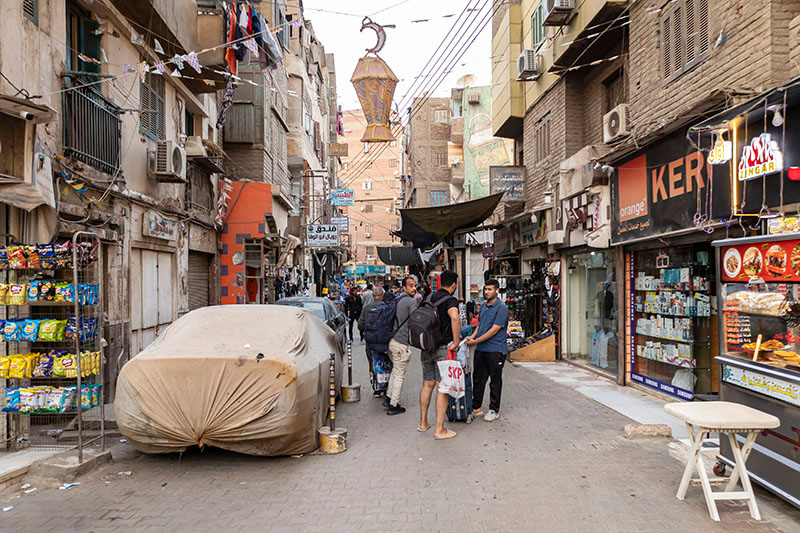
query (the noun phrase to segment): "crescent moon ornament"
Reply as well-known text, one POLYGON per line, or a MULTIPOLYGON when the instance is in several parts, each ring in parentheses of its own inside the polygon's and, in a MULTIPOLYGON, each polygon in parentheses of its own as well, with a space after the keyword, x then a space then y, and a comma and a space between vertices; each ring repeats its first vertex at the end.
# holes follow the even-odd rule
POLYGON ((386 39, 385 31, 382 26, 372 21, 369 17, 365 17, 362 21, 362 26, 360 30, 363 32, 366 28, 375 31, 377 37, 377 41, 374 47, 365 49, 367 52, 377 54, 384 47, 386 39))

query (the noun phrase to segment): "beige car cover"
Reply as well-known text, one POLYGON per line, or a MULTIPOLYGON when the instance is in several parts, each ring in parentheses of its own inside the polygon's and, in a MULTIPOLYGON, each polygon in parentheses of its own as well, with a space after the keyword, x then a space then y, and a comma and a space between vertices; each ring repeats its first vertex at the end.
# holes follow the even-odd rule
POLYGON ((137 450, 147 453, 179 452, 192 445, 211 446, 253 455, 271 456, 311 452, 318 447, 317 430, 326 420, 329 403, 330 353, 336 353, 337 391, 340 385, 341 354, 333 331, 311 313, 296 307, 268 305, 225 305, 197 309, 175 321, 150 345, 126 364, 119 374, 114 405, 116 420, 121 432, 137 450))

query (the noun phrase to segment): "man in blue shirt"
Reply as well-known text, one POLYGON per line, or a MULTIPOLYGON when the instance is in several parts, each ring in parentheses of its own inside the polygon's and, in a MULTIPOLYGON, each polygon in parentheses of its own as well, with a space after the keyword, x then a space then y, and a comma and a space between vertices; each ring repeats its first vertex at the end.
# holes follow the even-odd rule
POLYGON ((473 335, 467 338, 467 345, 477 345, 474 358, 473 389, 473 415, 478 416, 483 414, 481 407, 487 382, 490 378, 490 409, 483 419, 489 422, 499 419, 499 412, 502 388, 502 372, 507 352, 507 331, 509 315, 507 308, 499 299, 499 282, 493 278, 486 282, 483 292, 485 300, 480 309, 478 318, 479 324, 477 329, 473 335))

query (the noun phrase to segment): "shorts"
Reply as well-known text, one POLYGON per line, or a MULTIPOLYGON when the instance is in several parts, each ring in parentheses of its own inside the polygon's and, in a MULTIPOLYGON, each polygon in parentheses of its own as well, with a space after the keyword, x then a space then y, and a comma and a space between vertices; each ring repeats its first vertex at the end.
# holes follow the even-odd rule
POLYGON ((447 344, 432 351, 424 351, 421 353, 422 375, 424 381, 434 381, 439 382, 441 379, 437 362, 446 360, 447 356, 447 344))

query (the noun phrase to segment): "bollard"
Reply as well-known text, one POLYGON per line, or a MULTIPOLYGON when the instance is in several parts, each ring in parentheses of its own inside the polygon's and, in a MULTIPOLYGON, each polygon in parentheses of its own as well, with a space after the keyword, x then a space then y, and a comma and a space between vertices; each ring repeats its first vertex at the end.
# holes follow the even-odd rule
POLYGON ((335 401, 336 395, 335 370, 335 354, 331 353, 329 388, 330 400, 330 425, 322 427, 318 430, 320 446, 320 450, 324 453, 331 454, 335 454, 340 453, 346 450, 346 442, 347 430, 343 428, 336 429, 336 425, 335 421, 336 415, 335 401))
POLYGON ((348 403, 356 402, 360 401, 360 384, 353 384, 352 367, 352 340, 347 345, 348 378, 348 385, 342 385, 341 390, 341 395, 343 402, 348 403))

